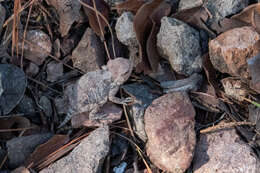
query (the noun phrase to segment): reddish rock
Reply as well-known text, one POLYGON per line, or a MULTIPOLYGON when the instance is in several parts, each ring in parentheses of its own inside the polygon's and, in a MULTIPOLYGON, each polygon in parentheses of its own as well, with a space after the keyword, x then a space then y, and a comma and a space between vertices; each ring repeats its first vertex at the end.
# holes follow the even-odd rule
POLYGON ((235 129, 227 129, 215 132, 201 135, 199 140, 197 144, 193 162, 193 169, 194 173, 259 173, 260 167, 260 162, 258 158, 254 154, 250 146, 240 139, 235 129))
POLYGON ((244 78, 248 78, 249 74, 247 66, 247 60, 252 57, 256 56, 260 52, 260 48, 253 45, 260 39, 260 35, 257 33, 253 27, 242 27, 240 28, 236 28, 228 31, 220 35, 209 43, 209 52, 211 61, 214 67, 218 70, 223 73, 227 73, 233 76, 239 76, 244 78))
POLYGON ((147 148, 147 153, 152 162, 158 167, 164 171, 168 171, 174 173, 183 173, 190 165, 193 157, 193 153, 196 141, 196 137, 194 129, 195 118, 195 111, 192 105, 188 96, 185 92, 175 92, 164 95, 153 101, 151 105, 147 109, 145 113, 145 129, 148 137, 147 148))
POLYGON ((104 65, 105 61, 105 54, 103 45, 92 29, 88 28, 87 29, 77 47, 73 50, 72 55, 73 66, 78 68, 83 71, 86 72, 94 71, 100 69, 101 66, 104 65))

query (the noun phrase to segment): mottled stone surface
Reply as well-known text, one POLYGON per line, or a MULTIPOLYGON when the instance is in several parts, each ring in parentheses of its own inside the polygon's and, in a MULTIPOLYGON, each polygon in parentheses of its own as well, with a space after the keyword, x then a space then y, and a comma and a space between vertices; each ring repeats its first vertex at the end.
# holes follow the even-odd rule
POLYGON ((179 11, 188 9, 200 6, 203 4, 203 0, 180 0, 179 3, 178 9, 179 11))
POLYGON ((124 44, 124 45, 134 47, 138 47, 138 43, 134 29, 133 24, 134 15, 130 12, 124 12, 117 20, 117 22, 115 28, 118 40, 124 44))
POLYGON ((58 80, 59 78, 59 77, 63 76, 63 64, 60 62, 51 61, 51 62, 47 64, 46 73, 47 71, 47 76, 46 80, 50 82, 54 82, 58 80))
POLYGON ((250 84, 251 88, 252 88, 258 92, 259 94, 260 92, 260 54, 258 54, 258 55, 252 58, 248 59, 247 63, 248 63, 249 74, 251 78, 250 84))
POLYGON ((36 63, 30 62, 28 66, 27 66, 25 71, 28 76, 32 77, 36 75, 36 73, 37 75, 39 71, 39 67, 35 64, 36 63))
POLYGON ((258 158, 254 156, 252 149, 243 141, 240 138, 237 134, 235 129, 226 129, 219 131, 215 132, 201 135, 196 147, 193 164, 193 169, 194 173, 208 173, 206 172, 215 173, 258 173, 260 169, 260 163, 258 158))
POLYGON ((204 5, 209 11, 211 13, 212 17, 209 22, 210 23, 217 22, 225 17, 238 13, 241 10, 248 6, 248 4, 249 0, 211 0, 205 0, 204 5))
POLYGON ((190 75, 196 72, 200 72, 202 68, 202 63, 201 52, 199 32, 194 29, 185 23, 179 20, 172 18, 167 17, 163 17, 161 21, 161 27, 159 32, 157 36, 157 45, 159 53, 165 58, 168 59, 173 69, 178 73, 185 75, 190 75))
POLYGON ((221 80, 221 82, 224 88, 225 93, 229 96, 239 101, 243 101, 244 100, 243 98, 247 96, 248 92, 247 92, 246 88, 242 88, 243 84, 241 81, 242 80, 235 79, 231 77, 227 77, 229 78, 225 78, 221 80))
POLYGON ((81 173, 101 173, 102 171, 102 166, 105 158, 109 151, 109 130, 108 126, 103 126, 105 127, 100 127, 92 132, 91 133, 90 135, 83 139, 79 145, 75 148, 74 148, 72 152, 68 155, 57 161, 48 167, 39 172, 42 173, 70 173, 74 172, 81 173))
POLYGON ((195 120, 194 119, 195 115, 195 111, 187 94, 183 92, 175 92, 160 97, 154 100, 150 106, 146 109, 144 118, 145 122, 145 130, 148 137, 147 148, 147 153, 151 161, 160 169, 174 173, 184 173, 187 168, 189 168, 192 160, 196 141, 196 137, 194 129, 195 120))
MULTIPOLYGON (((41 65, 49 55, 51 52, 52 48, 52 44, 50 38, 47 34, 40 30, 30 30, 26 32, 26 41, 24 44, 24 56, 27 60, 28 59, 38 65, 41 65)), ((23 52, 22 51, 22 42, 24 42, 20 39, 18 44, 19 48, 19 53, 23 52)))
POLYGON ((73 66, 85 72, 88 72, 98 70, 105 62, 105 54, 103 45, 99 39, 95 34, 92 29, 88 28, 87 29, 84 34, 76 48, 73 50, 72 55, 73 66))
POLYGON ((259 34, 255 31, 253 27, 243 27, 239 28, 236 28, 225 32, 220 35, 216 38, 210 41, 209 46, 209 51, 210 59, 214 67, 218 70, 223 73, 227 73, 233 76, 239 76, 245 78, 249 78, 249 73, 247 65, 247 60, 252 57, 256 56, 260 52, 260 48, 253 45, 260 39, 259 34))

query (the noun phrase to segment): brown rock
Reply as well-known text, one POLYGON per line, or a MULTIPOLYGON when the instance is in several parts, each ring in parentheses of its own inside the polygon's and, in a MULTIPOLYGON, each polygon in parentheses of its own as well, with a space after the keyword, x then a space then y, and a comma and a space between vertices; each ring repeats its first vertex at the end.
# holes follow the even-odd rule
POLYGON ((248 62, 249 73, 251 78, 250 87, 257 91, 259 94, 260 92, 260 54, 258 54, 258 55, 254 57, 249 59, 248 62))
POLYGON ((242 87, 242 83, 241 80, 235 79, 231 77, 227 77, 229 78, 225 78, 221 80, 221 82, 224 88, 225 93, 229 96, 239 101, 243 101, 244 99, 244 97, 246 97, 248 93, 246 89, 242 87))
POLYGON ((242 27, 240 28, 236 28, 228 31, 220 35, 209 43, 209 52, 211 61, 214 67, 218 70, 223 73, 227 73, 234 76, 239 76, 244 78, 248 78, 249 74, 247 66, 247 59, 248 59, 256 55, 260 52, 260 48, 254 46, 256 42, 260 39, 260 37, 253 27, 242 27))
POLYGON ((235 129, 222 130, 217 132, 201 135, 196 147, 193 163, 193 169, 194 173, 258 173, 260 169, 260 161, 255 157, 251 148, 244 142, 240 138, 236 133, 235 129))
POLYGON ((195 111, 193 107, 187 94, 183 92, 175 92, 164 95, 153 101, 151 105, 147 109, 145 113, 145 129, 148 137, 147 148, 147 152, 149 157, 154 164, 161 169, 167 171, 174 173, 183 173, 189 167, 193 157, 193 152, 195 145, 196 141, 196 137, 194 129, 195 119, 194 121, 195 111))
MULTIPOLYGON (((42 31, 40 30, 31 30, 26 32, 26 41, 24 45, 24 56, 25 58, 30 60, 33 62, 38 65, 41 65, 45 60, 51 52, 52 48, 52 44, 50 39, 48 35, 42 31)), ((18 42, 19 49, 19 53, 23 52, 22 51, 22 40, 20 40, 19 44, 18 42)))
POLYGON ((94 71, 98 69, 103 65, 104 65, 105 58, 103 45, 99 39, 95 34, 92 29, 88 28, 87 29, 77 47, 73 50, 72 55, 73 66, 78 68, 85 72, 94 71))

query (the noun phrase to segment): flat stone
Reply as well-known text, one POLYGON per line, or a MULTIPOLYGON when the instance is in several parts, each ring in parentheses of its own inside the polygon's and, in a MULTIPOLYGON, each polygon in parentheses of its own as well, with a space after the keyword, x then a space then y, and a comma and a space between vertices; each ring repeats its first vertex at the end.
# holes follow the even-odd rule
POLYGON ((130 12, 124 12, 117 20, 117 22, 115 28, 118 40, 124 44, 124 45, 134 47, 138 47, 138 43, 134 29, 133 24, 134 15, 130 12))
POLYGON ((191 163, 196 142, 196 136, 194 128, 195 121, 194 119, 195 115, 195 111, 188 96, 185 92, 177 92, 173 93, 169 93, 154 100, 150 106, 146 109, 144 118, 145 122, 145 130, 148 137, 148 141, 146 146, 148 155, 151 161, 160 169, 174 173, 183 173, 189 168, 191 163))
POLYGON ((193 169, 194 173, 204 173, 208 172, 213 173, 258 173, 260 169, 260 163, 258 158, 254 154, 250 146, 245 143, 237 134, 235 129, 225 129, 216 132, 205 134, 201 134, 200 138, 196 146, 194 158, 193 163, 193 169))
POLYGON ((81 40, 75 49, 73 50, 72 55, 73 66, 85 72, 88 72, 98 70, 105 62, 105 54, 103 45, 97 36, 93 31, 92 29, 88 28, 87 28, 81 40))
POLYGON ((248 59, 247 63, 248 63, 249 74, 251 78, 250 85, 250 87, 257 91, 259 94, 260 92, 260 54, 258 54, 258 55, 252 58, 248 59))
POLYGON ((25 95, 24 96, 18 105, 17 104, 16 110, 20 113, 24 113, 26 114, 35 112, 35 109, 36 105, 33 100, 33 99, 25 95))
POLYGON ((247 65, 247 60, 252 57, 256 56, 260 52, 260 48, 254 46, 256 42, 260 39, 260 37, 253 27, 242 27, 238 28, 232 29, 223 33, 214 39, 209 42, 209 51, 210 59, 214 67, 218 70, 223 73, 227 73, 233 76, 238 76, 244 78, 249 78, 249 71, 247 65))
MULTIPOLYGON (((47 34, 40 30, 30 30, 26 32, 26 41, 24 44, 24 57, 29 60, 33 62, 38 65, 41 65, 49 55, 51 52, 52 48, 52 44, 50 38, 47 34)), ((22 51, 22 45, 23 41, 21 40, 20 39, 18 44, 19 48, 19 53, 23 52, 22 51)))
POLYGON ((167 17, 163 17, 161 21, 161 27, 159 32, 157 36, 157 44, 158 50, 161 56, 169 60, 172 67, 177 73, 185 75, 190 75, 194 73, 202 71, 202 63, 201 52, 199 32, 194 29, 185 23, 179 20, 173 18, 167 17))
POLYGON ((244 100, 243 98, 247 96, 248 93, 246 89, 241 86, 243 85, 241 81, 242 80, 235 79, 231 77, 227 77, 229 78, 225 78, 221 80, 221 82, 224 88, 225 93, 229 96, 239 101, 243 101, 244 100))
POLYGON ((41 96, 39 101, 39 105, 41 106, 43 112, 45 113, 46 117, 52 117, 53 110, 52 109, 52 104, 50 100, 45 96, 41 96))
POLYGON ((6 11, 4 7, 0 4, 0 33, 1 35, 2 27, 2 26, 4 23, 6 15, 6 11))
POLYGON ((108 102, 102 107, 100 112, 105 115, 101 117, 98 116, 93 119, 90 119, 88 113, 83 113, 72 117, 71 122, 73 128, 77 128, 83 125, 83 126, 90 127, 101 126, 105 124, 110 124, 116 121, 121 119, 122 113, 122 108, 110 102, 108 102))
POLYGON ((214 22, 218 22, 220 20, 233 14, 235 14, 242 10, 243 9, 248 6, 249 0, 227 0, 229 1, 223 0, 206 0, 204 3, 204 7, 206 7, 209 11, 211 13, 212 17, 209 22, 210 24, 214 22))
POLYGON ((28 66, 26 68, 25 72, 28 76, 32 77, 38 74, 39 70, 39 67, 34 63, 30 62, 28 66))
POLYGON ((19 166, 21 166, 30 154, 35 150, 37 146, 44 143, 53 136, 52 135, 51 133, 45 133, 43 134, 39 134, 27 136, 19 137, 14 138, 6 142, 7 149, 8 153, 8 157, 9 161, 8 164, 10 168, 15 168, 19 166))
POLYGON ((179 11, 188 9, 201 6, 203 4, 203 0, 180 0, 179 3, 178 9, 179 11))
POLYGON ((138 135, 138 137, 144 141, 144 142, 147 141, 147 136, 144 127, 144 114, 147 107, 151 104, 153 100, 159 97, 161 95, 153 93, 151 88, 149 86, 137 83, 132 83, 134 84, 123 85, 122 87, 126 93, 130 95, 135 98, 135 100, 133 104, 129 106, 129 116, 133 123, 133 128, 134 132, 138 135))
POLYGON ((61 62, 51 61, 51 62, 47 64, 47 66, 46 73, 47 71, 47 76, 46 80, 50 82, 54 82, 58 80, 59 78, 59 77, 63 76, 63 64, 61 62))
POLYGON ((109 144, 110 146, 109 137, 109 127, 107 126, 103 126, 105 127, 100 127, 92 132, 91 131, 90 135, 83 139, 79 145, 70 153, 66 156, 59 160, 54 163, 41 171, 39 172, 42 173, 67 173, 71 172, 86 173, 101 173, 104 160, 109 151, 109 144))

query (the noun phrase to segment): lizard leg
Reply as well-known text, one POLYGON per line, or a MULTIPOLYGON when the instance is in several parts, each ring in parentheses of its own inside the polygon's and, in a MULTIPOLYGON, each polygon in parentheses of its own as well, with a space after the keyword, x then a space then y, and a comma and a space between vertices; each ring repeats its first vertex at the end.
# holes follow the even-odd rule
POLYGON ((134 100, 130 97, 126 98, 122 98, 122 99, 115 96, 119 89, 119 86, 115 85, 110 89, 109 96, 109 101, 110 101, 116 104, 121 104, 126 105, 131 102, 134 100))

